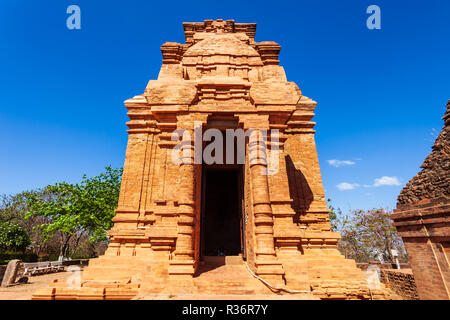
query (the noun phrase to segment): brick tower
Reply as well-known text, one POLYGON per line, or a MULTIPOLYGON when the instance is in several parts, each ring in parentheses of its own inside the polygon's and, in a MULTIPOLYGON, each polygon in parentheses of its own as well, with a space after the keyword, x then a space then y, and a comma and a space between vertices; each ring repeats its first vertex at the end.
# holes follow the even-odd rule
MULTIPOLYGON (((353 261, 345 259, 337 250, 338 233, 331 231, 314 138, 314 110, 317 103, 303 95, 295 83, 287 81, 285 72, 278 59, 281 46, 273 41, 255 42, 256 24, 218 20, 184 24, 185 44, 169 42, 162 45, 162 66, 157 80, 150 80, 144 93, 124 102, 131 120, 127 123, 129 136, 119 201, 113 228, 109 231, 110 243, 105 255, 91 260, 78 286, 72 287, 56 282, 52 286, 35 292, 34 299, 130 299, 137 295, 156 294, 274 294, 267 285, 303 294, 310 298, 333 299, 366 299, 371 296, 361 272, 353 261), (241 129, 245 133, 243 163, 195 162, 196 146, 206 149, 209 144, 186 138, 195 136, 196 130, 204 133, 213 128, 215 133, 241 129), (181 162, 173 161, 174 149, 179 151, 181 162), (173 140, 174 132, 182 132, 181 141, 173 140), (271 137, 276 130, 279 134, 277 139, 271 137)), ((371 293, 381 298, 382 291, 371 293)))
POLYGON ((447 110, 443 118, 444 126, 434 144, 430 153, 421 166, 422 170, 408 182, 398 197, 397 208, 391 216, 398 231, 404 242, 415 278, 420 299, 443 300, 450 300, 450 158, 450 99, 447 104, 447 110))

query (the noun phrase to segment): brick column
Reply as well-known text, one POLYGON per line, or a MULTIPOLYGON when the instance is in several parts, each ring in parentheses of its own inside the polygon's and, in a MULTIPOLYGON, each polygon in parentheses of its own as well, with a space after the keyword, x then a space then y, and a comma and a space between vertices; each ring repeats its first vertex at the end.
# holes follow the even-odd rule
POLYGON ((253 130, 250 135, 250 139, 248 147, 249 153, 249 163, 253 188, 252 188, 254 216, 255 218, 256 248, 256 252, 260 259, 265 260, 272 258, 275 254, 273 238, 273 216, 269 196, 269 190, 267 178, 267 152, 262 131, 258 130, 253 130))
POLYGON ((240 119, 244 118, 244 130, 250 130, 250 134, 248 148, 248 157, 252 190, 253 204, 253 210, 255 229, 255 253, 256 257, 255 264, 256 273, 261 276, 277 281, 277 284, 284 284, 282 277, 284 273, 281 263, 277 259, 274 246, 273 214, 270 201, 267 171, 267 137, 263 136, 267 134, 268 120, 268 116, 259 116, 249 119, 243 115, 240 119))
POLYGON ((194 250, 195 242, 195 229, 194 225, 195 221, 195 188, 194 153, 194 132, 190 129, 184 130, 181 151, 180 176, 180 184, 178 190, 179 194, 178 223, 178 235, 176 243, 176 248, 174 254, 174 259, 171 263, 170 274, 189 275, 193 275, 195 268, 195 254, 194 250))
POLYGON ((177 191, 178 195, 178 232, 174 254, 174 258, 170 263, 169 274, 192 277, 196 269, 199 255, 198 251, 199 235, 195 229, 199 229, 197 224, 200 220, 200 214, 197 196, 199 195, 197 191, 198 184, 201 183, 201 175, 198 167, 202 164, 195 164, 194 160, 195 156, 195 130, 194 126, 196 122, 205 123, 207 118, 208 114, 199 114, 191 113, 177 116, 177 128, 184 130, 183 135, 181 149, 181 160, 179 172, 179 183, 177 191))

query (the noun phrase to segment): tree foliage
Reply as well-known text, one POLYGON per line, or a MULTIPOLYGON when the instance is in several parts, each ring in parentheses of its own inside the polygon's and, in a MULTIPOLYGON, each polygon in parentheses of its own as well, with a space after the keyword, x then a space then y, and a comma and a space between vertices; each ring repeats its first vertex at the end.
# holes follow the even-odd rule
POLYGON ((110 167, 106 167, 106 171, 92 178, 83 177, 83 181, 79 187, 79 191, 77 200, 78 204, 78 214, 82 227, 89 232, 92 242, 97 241, 107 240, 106 231, 110 229, 113 225, 112 220, 115 214, 115 209, 117 208, 121 182, 122 169, 114 169, 110 167))
POLYGON ((28 190, 23 192, 12 195, 0 195, 0 222, 20 222, 24 217, 24 212, 26 212, 26 204, 28 197, 30 193, 28 190))
POLYGON ((29 237, 26 231, 20 226, 11 222, 0 222, 0 252, 13 251, 19 251, 24 252, 31 242, 29 237))
POLYGON ((391 221, 389 211, 383 209, 361 210, 352 210, 349 214, 345 214, 339 209, 333 207, 330 200, 328 198, 328 206, 330 210, 330 220, 333 230, 341 233, 341 238, 338 244, 338 250, 348 258, 356 260, 358 262, 368 262, 371 260, 379 260, 385 262, 396 262, 392 254, 392 250, 399 251, 401 260, 406 260, 407 258, 403 243, 391 221))
POLYGON ((120 188, 122 169, 114 169, 108 166, 104 172, 97 176, 89 178, 84 175, 81 183, 77 184, 63 182, 48 186, 40 190, 32 192, 28 195, 26 216, 29 218, 34 217, 43 217, 48 219, 38 227, 46 240, 53 238, 56 234, 60 233, 60 255, 67 255, 69 251, 69 245, 71 241, 75 241, 73 251, 74 252, 81 238, 87 233, 91 242, 106 240, 106 232, 112 225, 112 221, 117 205, 120 188))
POLYGON ((31 242, 31 243, 26 250, 38 256, 43 248, 48 246, 43 241, 41 232, 34 227, 41 224, 46 220, 42 217, 34 217, 29 219, 25 219, 25 214, 28 210, 27 201, 30 195, 33 191, 25 191, 11 195, 0 195, 0 222, 9 222, 20 226, 27 234, 31 242))
POLYGON ((339 221, 338 217, 342 215, 342 211, 338 208, 334 208, 334 207, 331 202, 331 198, 330 200, 328 197, 327 202, 328 207, 329 211, 329 218, 332 230, 335 231, 339 230, 338 229, 338 225, 339 221))

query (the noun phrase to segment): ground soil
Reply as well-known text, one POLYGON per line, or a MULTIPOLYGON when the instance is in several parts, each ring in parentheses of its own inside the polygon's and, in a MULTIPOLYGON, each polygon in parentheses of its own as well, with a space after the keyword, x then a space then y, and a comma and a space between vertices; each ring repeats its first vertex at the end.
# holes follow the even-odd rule
POLYGON ((38 276, 33 276, 29 278, 28 283, 22 284, 16 284, 12 286, 8 287, 0 287, 0 300, 30 300, 33 293, 37 288, 41 288, 46 287, 56 279, 66 279, 74 273, 68 272, 63 271, 63 272, 52 273, 38 276))

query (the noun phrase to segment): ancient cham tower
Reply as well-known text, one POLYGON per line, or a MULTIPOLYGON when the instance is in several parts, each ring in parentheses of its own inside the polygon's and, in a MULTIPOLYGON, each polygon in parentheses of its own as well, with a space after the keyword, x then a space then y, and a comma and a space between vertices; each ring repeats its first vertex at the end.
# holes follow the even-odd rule
MULTIPOLYGON (((314 138, 314 110, 317 103, 304 96, 296 84, 287 80, 285 72, 278 59, 281 46, 273 41, 255 42, 256 24, 218 20, 183 24, 185 44, 167 42, 161 46, 162 64, 158 79, 149 81, 144 93, 125 102, 130 120, 127 124, 129 136, 119 201, 113 228, 109 231, 110 243, 105 255, 90 261, 79 283, 69 285, 58 281, 34 294, 34 299, 130 299, 138 295, 171 294, 175 295, 206 294, 275 294, 261 279, 273 287, 286 289, 313 299, 365 299, 384 295, 381 290, 369 292, 363 275, 352 260, 345 259, 337 250, 338 233, 331 231, 314 138), (195 128, 203 132, 213 128, 219 133, 230 129, 253 133, 244 138, 244 163, 195 163, 193 150, 198 142, 185 137, 194 137, 195 128), (183 132, 180 154, 184 160, 178 163, 172 159, 174 147, 180 143, 172 138, 176 130, 183 132), (267 175, 268 158, 277 164, 276 170, 267 175), (273 130, 279 132, 278 139, 271 139, 273 130)), ((200 148, 206 148, 208 143, 200 142, 200 148)))
POLYGON ((419 297, 424 300, 450 300, 450 294, 450 99, 447 104, 447 109, 443 118, 444 125, 433 146, 432 151, 427 157, 421 166, 422 170, 406 184, 398 197, 396 210, 391 216, 399 234, 403 239, 413 271, 419 297))

